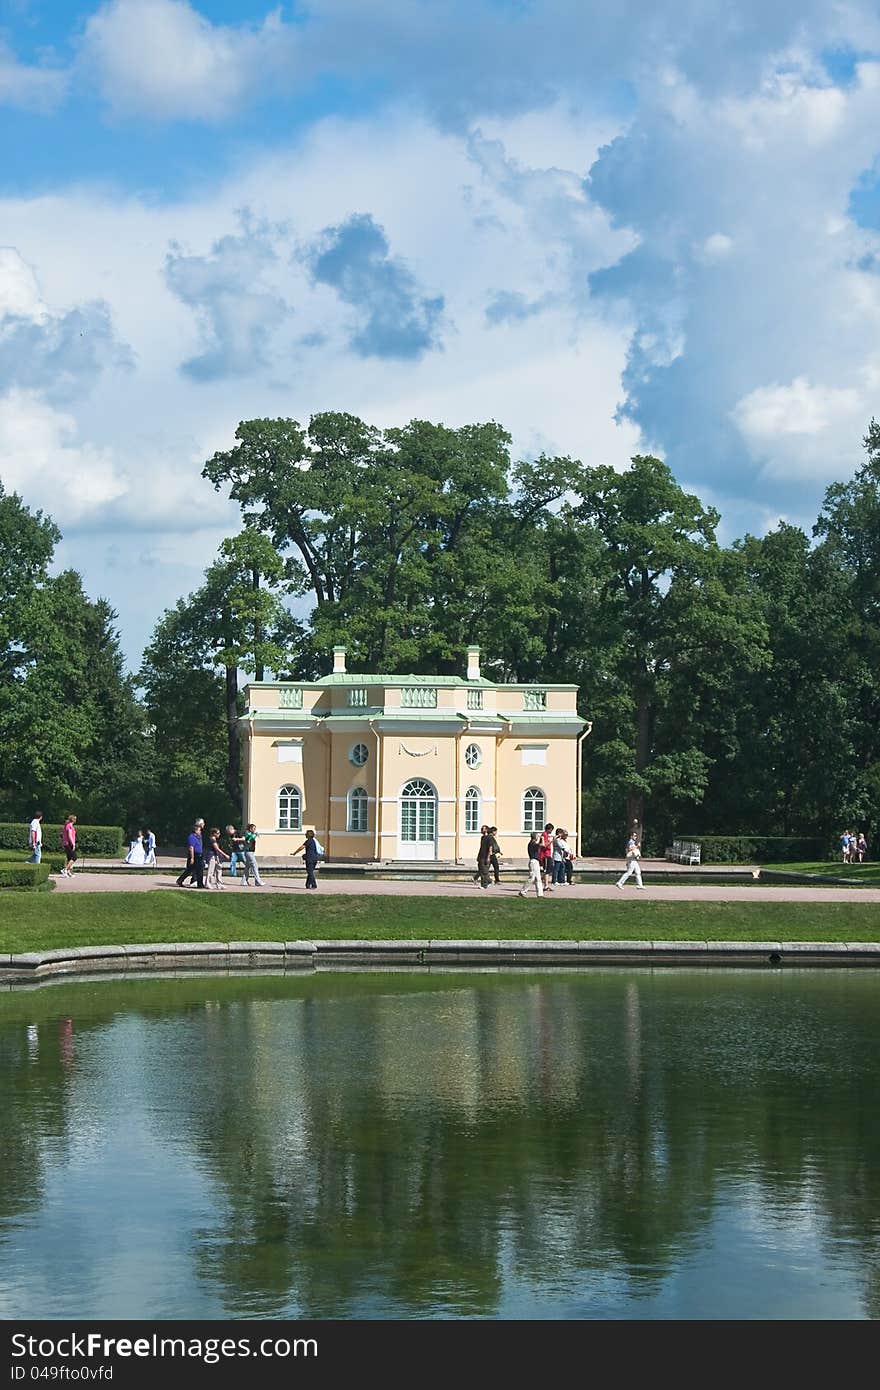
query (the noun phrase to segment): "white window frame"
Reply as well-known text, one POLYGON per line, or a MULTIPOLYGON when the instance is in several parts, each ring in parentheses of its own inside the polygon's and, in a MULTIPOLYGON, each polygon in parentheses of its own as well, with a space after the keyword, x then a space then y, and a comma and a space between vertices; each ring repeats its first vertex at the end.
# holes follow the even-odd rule
POLYGON ((478 787, 472 786, 467 789, 464 799, 464 834, 478 834, 481 821, 482 796, 478 787), (469 820, 473 820, 473 824, 469 824, 469 820))
POLYGON ((467 767, 472 770, 479 768, 482 764, 483 760, 483 755, 481 747, 475 743, 469 743, 465 749, 464 757, 467 767))
POLYGON ((360 786, 351 789, 347 797, 348 804, 347 827, 349 833, 364 833, 368 831, 369 808, 369 794, 365 788, 360 786))
POLYGON ((280 831, 290 831, 299 832, 302 828, 303 795, 301 789, 294 784, 286 783, 279 788, 276 797, 276 828, 280 831), (282 797, 286 802, 287 825, 282 825, 282 797))
POLYGON ((349 754, 349 759, 354 766, 359 767, 363 767, 369 759, 369 747, 364 743, 359 741, 351 747, 349 754), (359 749, 363 749, 364 755, 362 758, 355 757, 359 749))
POLYGON ((524 790, 521 803, 522 811, 522 829, 524 833, 530 833, 535 830, 541 831, 547 822, 547 802, 546 793, 540 788, 533 785, 524 790), (540 817, 536 814, 538 805, 540 808, 540 817))

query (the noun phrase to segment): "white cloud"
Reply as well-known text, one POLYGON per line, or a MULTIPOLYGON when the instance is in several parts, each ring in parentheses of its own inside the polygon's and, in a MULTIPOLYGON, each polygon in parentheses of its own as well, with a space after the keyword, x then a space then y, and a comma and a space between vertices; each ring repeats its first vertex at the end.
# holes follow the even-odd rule
POLYGON ((101 300, 78 305, 60 313, 52 313, 42 298, 36 275, 14 247, 0 248, 0 390, 14 386, 42 390, 53 400, 66 400, 89 388, 106 367, 131 367, 132 357, 128 347, 117 339, 107 306, 101 300))
POLYGON ((194 379, 204 381, 247 375, 269 365, 272 336, 293 311, 267 280, 279 262, 267 229, 251 226, 245 217, 240 236, 226 235, 215 242, 209 255, 186 255, 174 244, 166 258, 165 279, 173 294, 196 312, 200 331, 200 352, 183 364, 183 370, 194 379))
POLYGON ((68 74, 60 69, 44 66, 31 66, 18 62, 8 46, 0 38, 0 107, 5 106, 36 112, 51 112, 58 106, 65 96, 68 83, 68 74))
POLYGON ((87 71, 93 73, 101 95, 116 116, 141 116, 162 121, 180 118, 208 122, 231 118, 247 101, 278 79, 290 77, 295 55, 292 29, 282 23, 279 10, 269 14, 261 24, 236 26, 214 25, 184 0, 109 0, 87 21, 80 58, 87 71))
POLYGON ((757 388, 739 401, 733 412, 737 425, 746 437, 765 448, 779 435, 814 436, 842 420, 849 420, 861 407, 861 396, 855 389, 812 385, 805 377, 798 377, 787 386, 777 385, 757 388))
POLYGON ((876 364, 856 386, 838 387, 812 383, 802 376, 785 385, 776 384, 755 389, 737 403, 732 415, 753 455, 761 463, 761 476, 766 480, 792 480, 828 481, 831 477, 851 471, 856 453, 855 445, 864 431, 871 408, 870 378, 877 375, 876 364))
POLYGON ((57 411, 34 392, 13 389, 0 399, 0 475, 6 488, 18 491, 29 504, 43 506, 58 522, 75 521, 123 496, 126 490, 125 482, 115 467, 109 450, 94 447, 80 442, 77 422, 72 415, 57 411))

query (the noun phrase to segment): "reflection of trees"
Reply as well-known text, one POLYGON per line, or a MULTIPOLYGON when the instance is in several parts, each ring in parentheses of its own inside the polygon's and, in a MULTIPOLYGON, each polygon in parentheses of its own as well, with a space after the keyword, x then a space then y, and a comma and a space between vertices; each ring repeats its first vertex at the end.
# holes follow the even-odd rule
POLYGON ((404 981, 360 997, 307 999, 273 1019, 256 1003, 231 1024, 235 1071, 224 1070, 225 1049, 207 1058, 203 1099, 194 1116, 200 1152, 225 1194, 227 1229, 199 1252, 200 1273, 221 1289, 229 1307, 267 1313, 293 1307, 311 1315, 362 1314, 374 1306, 485 1314, 497 1308, 507 1268, 528 1282, 555 1281, 588 1288, 592 1274, 616 1273, 647 1293, 666 1274, 684 1245, 697 1240, 727 1179, 750 1170, 765 1213, 784 1221, 787 1202, 805 1194, 818 1205, 830 1240, 856 1239, 867 1282, 877 1262, 877 1234, 865 1218, 878 1194, 878 1132, 868 1101, 875 1078, 875 1042, 861 1038, 861 1065, 853 1069, 849 1033, 869 1021, 871 1004, 862 990, 864 1012, 785 997, 760 1005, 742 982, 644 978, 455 981, 457 988, 409 994, 404 981), (833 1116, 834 1142, 824 1130, 833 1116))
POLYGON ((34 1023, 16 1022, 14 1026, 0 1027, 0 1073, 2 1077, 2 1119, 0 1137, 0 1223, 36 1208, 43 1197, 47 1157, 67 1150, 72 1117, 69 1102, 69 1084, 73 1045, 72 1020, 65 1017, 34 1023))
MULTIPOLYGON (((194 1247, 197 1270, 231 1313, 359 1316, 388 1311, 488 1315, 498 1309, 511 1285, 561 1288, 589 1308, 590 1291, 612 1276, 636 1295, 653 1293, 686 1248, 701 1241, 716 1204, 743 1189, 763 1220, 785 1228, 795 1204, 814 1213, 828 1252, 845 1248, 845 1264, 862 1272, 865 1313, 880 1313, 877 1215, 880 1180, 880 1129, 873 1102, 880 1066, 873 976, 688 974, 671 972, 579 975, 361 976, 170 981, 97 986, 87 1026, 95 1032, 120 1009, 141 1015, 128 1052, 156 1140, 194 1152, 216 1195, 216 1219, 206 1221, 194 1247)), ((57 1026, 40 1026, 39 1085, 28 1083, 25 1029, 2 1034, 14 1127, 4 1135, 4 1216, 38 1200, 44 1148, 66 1132, 66 1096, 57 1026)))

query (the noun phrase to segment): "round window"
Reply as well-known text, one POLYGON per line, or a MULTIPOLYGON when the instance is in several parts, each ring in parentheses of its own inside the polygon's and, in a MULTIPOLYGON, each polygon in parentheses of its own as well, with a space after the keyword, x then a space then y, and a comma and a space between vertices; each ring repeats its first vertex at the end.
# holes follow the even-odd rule
POLYGON ((358 743, 351 748, 350 759, 353 764, 359 767, 365 764, 369 755, 369 751, 366 745, 362 743, 358 743))
POLYGON ((482 755, 480 747, 475 744, 469 744, 465 751, 465 760, 468 767, 473 769, 479 766, 482 760, 482 755))

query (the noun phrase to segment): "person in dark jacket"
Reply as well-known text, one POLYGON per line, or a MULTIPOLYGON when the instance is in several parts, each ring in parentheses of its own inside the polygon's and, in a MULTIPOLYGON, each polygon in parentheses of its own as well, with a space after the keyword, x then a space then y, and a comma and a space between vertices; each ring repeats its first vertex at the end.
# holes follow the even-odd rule
POLYGON ((306 870, 306 879, 305 888, 310 889, 317 889, 317 883, 315 875, 315 871, 320 855, 320 847, 313 830, 305 831, 305 839, 303 845, 293 852, 295 856, 303 851, 306 870))
POLYGON ((490 862, 493 851, 493 847, 496 843, 488 827, 484 827, 484 832, 481 837, 477 863, 481 889, 487 889, 490 885, 490 862))

